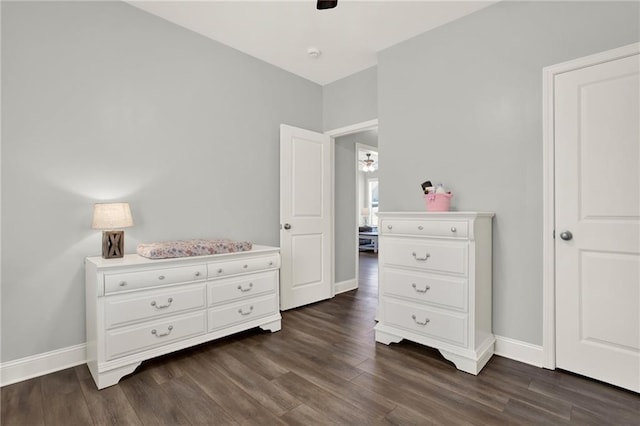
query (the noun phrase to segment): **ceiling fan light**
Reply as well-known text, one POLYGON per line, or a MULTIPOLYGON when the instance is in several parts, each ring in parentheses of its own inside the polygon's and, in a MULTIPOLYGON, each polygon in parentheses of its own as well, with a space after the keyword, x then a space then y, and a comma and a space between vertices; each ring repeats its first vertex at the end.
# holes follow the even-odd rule
POLYGON ((332 0, 318 0, 317 3, 317 9, 320 10, 335 8, 337 5, 338 1, 336 0, 330 1, 332 0))

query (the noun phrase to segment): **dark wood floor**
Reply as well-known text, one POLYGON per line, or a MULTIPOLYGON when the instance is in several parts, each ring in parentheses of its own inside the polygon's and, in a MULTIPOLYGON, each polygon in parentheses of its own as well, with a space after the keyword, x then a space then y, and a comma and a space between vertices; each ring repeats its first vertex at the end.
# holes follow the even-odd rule
POLYGON ((111 424, 142 425, 237 424, 265 425, 288 424, 313 425, 374 425, 391 424, 414 425, 574 424, 585 425, 640 425, 640 395, 564 372, 544 370, 495 356, 477 377, 458 371, 435 350, 407 342, 387 346, 375 343, 373 332, 377 285, 377 259, 373 253, 361 253, 360 289, 337 296, 333 299, 283 313, 283 330, 273 334, 255 330, 149 361, 115 386, 97 392, 86 366, 79 366, 5 387, 1 391, 1 425, 95 425, 111 424))

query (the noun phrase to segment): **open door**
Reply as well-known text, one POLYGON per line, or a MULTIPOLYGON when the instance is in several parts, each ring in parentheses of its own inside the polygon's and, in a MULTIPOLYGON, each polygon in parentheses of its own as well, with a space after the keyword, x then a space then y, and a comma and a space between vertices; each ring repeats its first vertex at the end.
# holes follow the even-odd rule
POLYGON ((331 136, 285 125, 280 126, 280 242, 282 262, 280 276, 280 310, 290 309, 332 297, 333 293, 331 232, 332 226, 332 189, 331 136))

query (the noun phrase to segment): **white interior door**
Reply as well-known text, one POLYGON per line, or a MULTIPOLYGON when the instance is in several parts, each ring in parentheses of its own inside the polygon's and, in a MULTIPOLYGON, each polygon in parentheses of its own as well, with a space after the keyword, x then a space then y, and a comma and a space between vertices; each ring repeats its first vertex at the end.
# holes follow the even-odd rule
POLYGON ((640 101, 639 55, 631 56, 556 75, 554 99, 556 240, 556 366, 640 393, 640 101))
POLYGON ((332 241, 331 237, 332 221, 332 169, 331 140, 330 136, 281 124, 280 133, 280 222, 281 226, 280 239, 282 262, 280 277, 280 288, 281 310, 289 309, 332 297, 333 288, 332 277, 332 241))

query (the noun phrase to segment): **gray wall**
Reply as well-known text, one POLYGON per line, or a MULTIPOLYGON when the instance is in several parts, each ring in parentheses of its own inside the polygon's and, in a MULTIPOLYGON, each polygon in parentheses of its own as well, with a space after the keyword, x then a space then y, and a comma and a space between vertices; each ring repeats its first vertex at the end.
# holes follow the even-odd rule
POLYGON ((535 344, 542 344, 542 67, 638 41, 640 11, 638 2, 606 3, 582 2, 502 2, 388 49, 379 54, 378 78, 379 150, 385 166, 380 169, 380 211, 425 210, 418 183, 428 179, 447 184, 454 193, 453 209, 496 212, 494 223, 493 307, 494 333, 535 344))
POLYGON ((371 130, 342 136, 335 139, 335 253, 335 282, 337 283, 355 278, 356 228, 356 218, 358 197, 356 190, 357 186, 355 165, 356 159, 356 143, 377 146, 377 131, 371 130))
POLYGON ((130 202, 136 226, 126 230, 126 253, 134 252, 137 243, 168 239, 227 237, 274 245, 279 245, 279 123, 285 123, 322 132, 322 87, 120 2, 16 3, 2 2, 2 362, 85 342, 83 257, 100 254, 101 233, 90 229, 93 202, 119 200, 130 202))
POLYGON ((324 130, 328 131, 378 118, 377 105, 377 67, 372 67, 336 81, 323 87, 323 120, 324 130))

